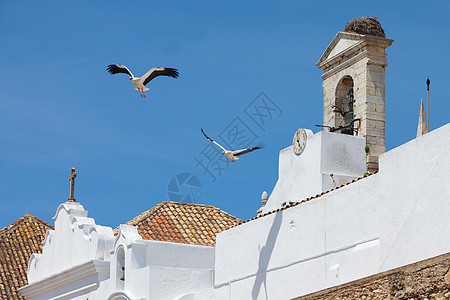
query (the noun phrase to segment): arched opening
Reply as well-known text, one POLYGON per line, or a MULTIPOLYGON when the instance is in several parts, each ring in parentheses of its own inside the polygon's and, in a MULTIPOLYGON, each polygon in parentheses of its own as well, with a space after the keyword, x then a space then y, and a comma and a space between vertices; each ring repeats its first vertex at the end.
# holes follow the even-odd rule
POLYGON ((119 247, 117 251, 116 258, 116 286, 117 290, 122 290, 124 289, 125 275, 125 252, 123 247, 119 247))
POLYGON ((131 300, 132 298, 128 296, 125 292, 114 292, 114 293, 110 295, 107 299, 108 300, 131 300))
POLYGON ((354 85, 352 77, 348 76, 344 76, 339 82, 336 88, 335 97, 335 102, 333 106, 333 110, 335 114, 335 127, 339 129, 335 131, 345 134, 354 135, 354 114, 353 110, 354 106, 354 85))

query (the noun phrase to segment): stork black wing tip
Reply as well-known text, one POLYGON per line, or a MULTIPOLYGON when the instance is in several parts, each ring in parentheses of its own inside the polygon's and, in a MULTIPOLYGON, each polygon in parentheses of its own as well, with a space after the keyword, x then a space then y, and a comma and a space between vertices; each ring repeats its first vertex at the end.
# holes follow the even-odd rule
POLYGON ((201 130, 203 134, 208 140, 213 141, 210 137, 206 135, 207 134, 203 131, 202 127, 201 130))
POLYGON ((115 74, 115 70, 117 67, 117 65, 115 64, 111 64, 107 66, 106 70, 111 74, 115 74))
POLYGON ((174 68, 166 68, 170 71, 169 76, 173 78, 178 78, 179 74, 179 73, 178 69, 174 68))

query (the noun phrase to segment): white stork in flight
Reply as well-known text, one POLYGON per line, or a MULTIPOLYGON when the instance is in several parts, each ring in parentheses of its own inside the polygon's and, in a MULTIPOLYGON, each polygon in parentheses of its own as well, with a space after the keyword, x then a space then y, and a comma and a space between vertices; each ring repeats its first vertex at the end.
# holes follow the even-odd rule
POLYGON ((226 149, 218 143, 207 136, 203 130, 202 128, 201 130, 202 132, 205 137, 212 142, 221 148, 223 151, 221 154, 229 158, 234 162, 240 158, 236 157, 253 151, 259 149, 263 148, 263 146, 257 146, 252 148, 237 150, 231 151, 226 149))
POLYGON ((108 65, 106 70, 110 73, 114 75, 114 74, 123 73, 127 74, 131 76, 129 79, 134 83, 135 87, 140 93, 141 97, 146 98, 145 91, 150 90, 146 86, 151 80, 158 76, 168 76, 174 78, 178 78, 179 74, 178 70, 173 68, 156 67, 151 69, 145 74, 142 77, 136 78, 126 66, 114 64, 108 65))

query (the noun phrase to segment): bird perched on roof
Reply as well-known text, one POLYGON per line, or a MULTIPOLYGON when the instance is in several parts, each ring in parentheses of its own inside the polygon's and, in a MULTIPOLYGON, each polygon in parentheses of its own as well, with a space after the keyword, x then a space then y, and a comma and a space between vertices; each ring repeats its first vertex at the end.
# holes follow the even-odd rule
POLYGON ((262 145, 251 148, 238 150, 231 151, 226 149, 218 143, 207 136, 203 130, 202 128, 201 130, 202 132, 205 137, 212 142, 221 148, 223 151, 221 154, 229 158, 234 162, 240 158, 236 157, 253 151, 259 149, 263 148, 263 146, 262 145))
POLYGON ((151 69, 145 74, 142 77, 136 78, 126 66, 114 64, 108 65, 106 70, 110 73, 114 75, 115 74, 122 73, 127 74, 131 76, 129 79, 134 83, 135 87, 140 93, 141 97, 146 98, 145 91, 150 90, 146 86, 151 80, 158 76, 168 76, 174 78, 178 78, 179 74, 178 70, 173 68, 156 67, 151 69))

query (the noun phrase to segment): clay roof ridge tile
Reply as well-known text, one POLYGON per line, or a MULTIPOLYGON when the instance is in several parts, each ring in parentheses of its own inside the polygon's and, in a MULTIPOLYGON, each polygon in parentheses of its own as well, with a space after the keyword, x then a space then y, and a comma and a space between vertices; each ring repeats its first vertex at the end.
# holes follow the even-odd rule
POLYGON ((54 229, 54 227, 27 212, 26 214, 14 222, 8 225, 1 229, 0 230, 0 235, 1 235, 7 232, 15 229, 22 224, 26 225, 27 218, 28 219, 32 219, 37 221, 43 225, 50 228, 54 229))
POLYGON ((242 222, 235 225, 236 226, 229 227, 231 228, 235 227, 253 220, 258 219, 277 212, 296 206, 300 204, 320 197, 326 194, 339 189, 343 187, 351 184, 365 178, 378 173, 378 171, 377 171, 373 173, 364 174, 366 175, 359 177, 351 181, 336 187, 330 190, 321 193, 296 202, 291 202, 291 204, 275 210, 273 210, 259 216, 257 216, 246 221, 242 221, 242 222))

